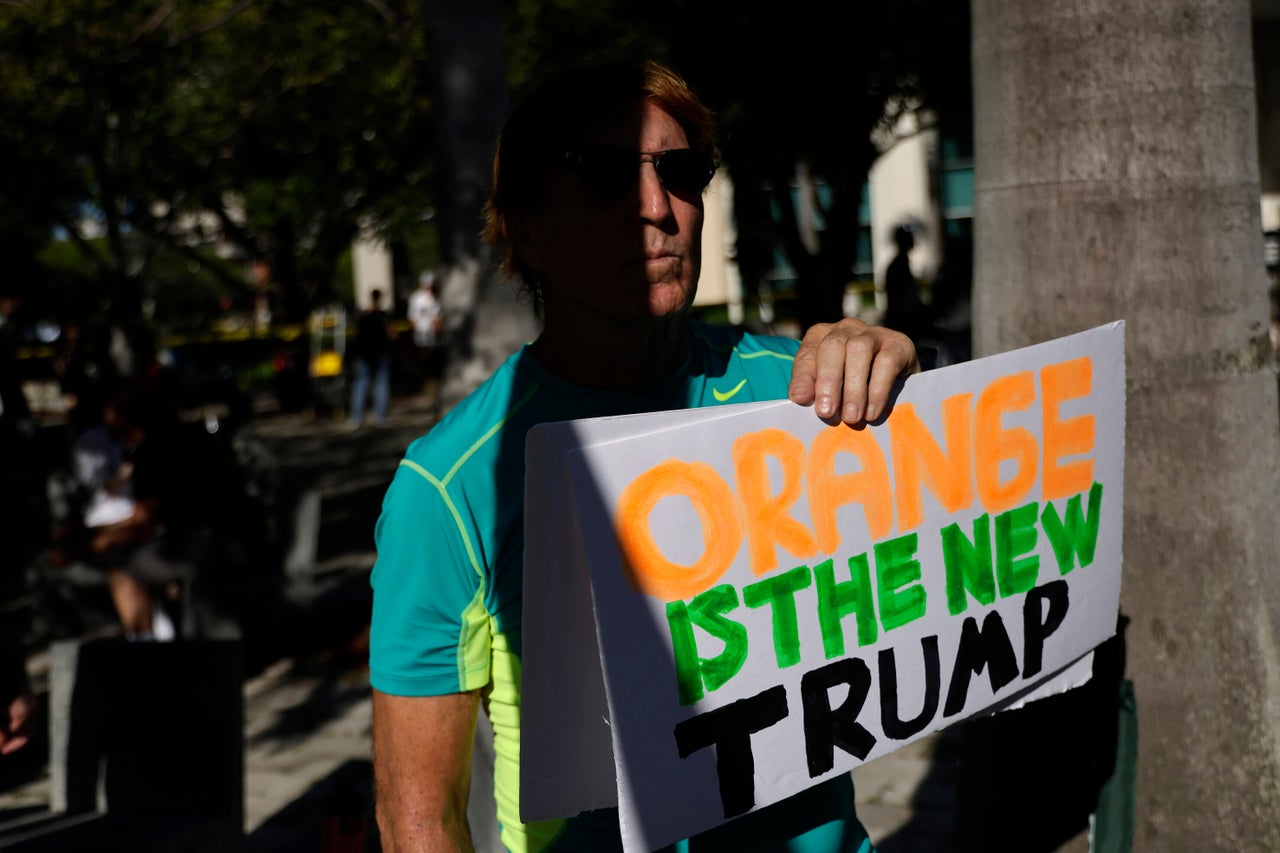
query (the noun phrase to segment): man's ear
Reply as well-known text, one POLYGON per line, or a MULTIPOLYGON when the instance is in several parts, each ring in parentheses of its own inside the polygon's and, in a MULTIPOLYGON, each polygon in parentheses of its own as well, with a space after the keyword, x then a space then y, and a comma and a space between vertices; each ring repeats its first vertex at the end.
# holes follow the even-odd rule
POLYGON ((508 241, 519 261, 528 268, 538 272, 545 272, 546 266, 545 259, 539 245, 536 235, 531 227, 526 215, 520 214, 510 218, 507 225, 508 233, 508 241))

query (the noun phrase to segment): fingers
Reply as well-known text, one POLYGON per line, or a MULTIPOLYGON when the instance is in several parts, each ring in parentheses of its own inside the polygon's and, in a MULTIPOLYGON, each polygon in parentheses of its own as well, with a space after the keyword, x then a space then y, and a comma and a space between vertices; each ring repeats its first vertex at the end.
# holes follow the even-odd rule
POLYGON ((843 364, 839 366, 842 378, 841 420, 849 424, 857 424, 864 419, 869 420, 874 419, 868 400, 869 395, 868 378, 871 373, 875 353, 868 335, 863 334, 850 339, 843 348, 843 364))
POLYGON ((24 694, 14 699, 10 704, 8 725, 7 729, 0 729, 0 755, 7 755, 17 751, 29 741, 28 730, 32 721, 32 713, 34 709, 34 700, 28 695, 24 694))
POLYGON ((817 345, 825 335, 824 329, 829 328, 829 324, 819 324, 810 328, 805 334, 793 362, 792 371, 788 393, 788 398, 799 405, 816 405, 817 345))
POLYGON ((790 399, 803 405, 813 405, 818 416, 824 419, 838 417, 850 425, 875 420, 885 413, 894 383, 900 378, 920 370, 914 346, 906 336, 888 329, 868 326, 859 320, 847 319, 835 324, 819 324, 809 329, 795 358, 789 392, 790 399))
POLYGON ((16 751, 25 746, 29 738, 24 735, 15 735, 11 736, 0 736, 0 755, 8 755, 16 751))
POLYGON ((867 385, 868 398, 866 420, 873 421, 885 414, 888 408, 890 395, 897 380, 921 371, 914 344, 905 335, 886 329, 879 329, 883 334, 867 385))

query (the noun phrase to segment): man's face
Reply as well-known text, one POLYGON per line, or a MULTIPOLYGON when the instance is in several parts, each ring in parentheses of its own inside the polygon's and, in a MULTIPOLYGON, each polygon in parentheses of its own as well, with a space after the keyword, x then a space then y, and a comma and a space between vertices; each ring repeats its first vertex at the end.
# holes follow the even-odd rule
POLYGON ((663 185, 652 162, 641 163, 640 152, 652 153, 689 147, 686 135, 678 123, 663 110, 645 100, 626 113, 625 119, 580 141, 582 145, 603 143, 636 151, 635 179, 622 192, 602 193, 566 167, 558 167, 549 181, 541 210, 527 216, 516 246, 523 260, 541 274, 547 327, 555 323, 605 322, 613 327, 643 327, 655 319, 683 313, 692 302, 699 273, 703 205, 700 193, 676 193, 663 185))

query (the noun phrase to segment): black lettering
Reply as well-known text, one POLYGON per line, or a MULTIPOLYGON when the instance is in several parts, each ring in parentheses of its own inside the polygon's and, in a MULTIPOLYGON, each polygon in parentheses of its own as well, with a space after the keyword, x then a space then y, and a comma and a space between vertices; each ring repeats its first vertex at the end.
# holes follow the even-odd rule
POLYGON ((833 662, 802 676, 801 688, 807 758, 810 777, 814 778, 832 769, 834 762, 834 750, 836 746, 860 759, 865 758, 875 744, 876 738, 857 721, 871 686, 870 669, 860 658, 848 658, 833 662), (844 702, 833 711, 830 702, 830 689, 837 684, 847 684, 850 690, 844 702))
POLYGON ((991 611, 986 615, 980 631, 975 617, 967 617, 964 621, 944 711, 944 717, 954 715, 964 709, 971 676, 982 672, 989 667, 989 678, 993 691, 997 691, 1018 676, 1017 660, 1008 634, 998 611, 991 611))
POLYGON ((755 805, 754 764, 750 736, 777 723, 789 714, 785 686, 780 685, 685 720, 676 725, 674 733, 680 757, 684 758, 708 746, 715 746, 718 779, 724 814, 727 819, 747 812, 755 805))
POLYGON ((1057 580, 1036 587, 1028 592, 1023 604, 1024 637, 1023 677, 1027 678, 1039 673, 1043 665, 1043 648, 1045 639, 1062 625, 1069 607, 1069 595, 1067 581, 1057 580), (1046 615, 1042 606, 1043 601, 1048 601, 1049 607, 1046 615))
POLYGON ((881 721, 884 734, 893 740, 906 740, 923 730, 934 717, 938 709, 940 693, 940 666, 937 635, 922 637, 921 643, 925 672, 925 694, 923 707, 919 715, 912 720, 902 721, 899 716, 899 709, 895 651, 891 649, 883 649, 878 656, 878 666, 881 706, 881 721))

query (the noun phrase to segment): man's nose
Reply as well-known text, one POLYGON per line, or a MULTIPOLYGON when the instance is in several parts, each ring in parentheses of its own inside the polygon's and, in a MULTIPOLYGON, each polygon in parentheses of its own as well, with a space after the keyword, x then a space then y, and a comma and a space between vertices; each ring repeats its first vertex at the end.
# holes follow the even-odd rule
POLYGON ((641 212, 642 218, 651 221, 663 221, 670 217, 672 213, 668 191, 659 178, 655 164, 651 161, 645 160, 640 163, 640 180, 639 191, 641 212))

